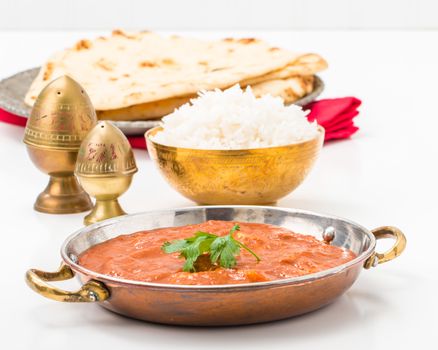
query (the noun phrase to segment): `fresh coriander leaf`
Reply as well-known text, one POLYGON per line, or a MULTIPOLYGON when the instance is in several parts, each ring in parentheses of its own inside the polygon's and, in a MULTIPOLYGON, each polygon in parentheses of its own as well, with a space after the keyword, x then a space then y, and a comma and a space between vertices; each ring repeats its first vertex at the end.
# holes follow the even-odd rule
POLYGON ((186 260, 185 265, 184 263, 183 271, 187 272, 191 272, 195 271, 194 264, 198 257, 204 253, 209 251, 211 243, 212 238, 204 235, 202 235, 197 237, 193 242, 181 250, 181 254, 186 260))
POLYGON ((235 255, 239 255, 240 253, 240 248, 234 241, 229 234, 227 237, 226 235, 226 243, 220 254, 220 265, 223 267, 227 268, 231 268, 235 266, 236 264, 236 260, 235 255))
POLYGON ((172 253, 177 252, 185 248, 188 244, 189 243, 185 240, 175 240, 171 242, 166 242, 162 245, 161 249, 166 253, 172 253))
POLYGON ((166 253, 180 252, 180 256, 186 259, 186 260, 183 266, 183 271, 188 272, 196 272, 195 264, 201 255, 209 255, 210 257, 211 264, 216 265, 218 262, 221 267, 228 268, 232 268, 237 265, 236 256, 240 254, 240 247, 246 250, 251 254, 260 262, 260 259, 257 254, 244 244, 240 242, 233 237, 233 233, 241 229, 237 224, 233 226, 228 235, 224 236, 219 236, 206 232, 200 231, 196 232, 193 236, 182 240, 175 240, 171 242, 165 242, 162 247, 162 250, 166 253))
POLYGON ((210 249, 210 258, 212 263, 216 263, 218 260, 227 242, 226 241, 225 237, 217 237, 212 243, 210 249))
POLYGON ((240 226, 237 224, 235 224, 232 228, 229 233, 230 236, 232 236, 235 231, 239 231, 240 230, 240 226))

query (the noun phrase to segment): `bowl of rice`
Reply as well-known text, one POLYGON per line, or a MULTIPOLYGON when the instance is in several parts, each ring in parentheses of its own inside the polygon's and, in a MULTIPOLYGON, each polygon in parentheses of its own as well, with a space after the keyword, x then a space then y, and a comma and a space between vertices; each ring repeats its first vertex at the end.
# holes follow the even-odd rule
POLYGON ((243 91, 238 85, 223 91, 217 90, 200 93, 198 98, 192 100, 164 118, 161 126, 149 130, 145 134, 149 155, 169 184, 184 196, 200 204, 271 204, 293 191, 306 177, 317 158, 324 139, 324 129, 315 123, 310 123, 301 107, 294 105, 285 106, 281 98, 268 95, 256 99, 249 87, 243 91))

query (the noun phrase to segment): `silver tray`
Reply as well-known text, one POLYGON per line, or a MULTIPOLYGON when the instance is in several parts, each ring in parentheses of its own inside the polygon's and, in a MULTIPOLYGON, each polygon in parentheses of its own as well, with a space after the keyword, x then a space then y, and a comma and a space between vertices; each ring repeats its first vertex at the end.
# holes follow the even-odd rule
MULTIPOLYGON (((16 115, 28 118, 32 109, 24 103, 24 98, 32 82, 38 74, 39 68, 33 68, 16 74, 0 81, 0 108, 16 115)), ((113 123, 124 132, 125 135, 143 135, 145 131, 160 124, 160 120, 145 121, 114 121, 113 123)), ((315 76, 314 87, 313 91, 311 93, 296 101, 295 104, 303 106, 313 101, 321 94, 324 89, 324 82, 317 76, 315 76)))

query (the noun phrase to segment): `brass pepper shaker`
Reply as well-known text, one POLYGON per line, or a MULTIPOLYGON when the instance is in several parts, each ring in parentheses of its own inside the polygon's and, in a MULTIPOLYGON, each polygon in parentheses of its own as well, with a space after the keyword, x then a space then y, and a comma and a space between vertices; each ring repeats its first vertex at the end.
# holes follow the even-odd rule
POLYGON ((83 190, 74 175, 74 169, 80 144, 91 129, 97 122, 96 113, 88 96, 82 87, 74 80, 67 76, 62 76, 48 84, 39 94, 26 125, 24 140, 29 155, 33 163, 43 172, 50 176, 50 181, 46 188, 38 197, 34 205, 34 209, 41 212, 56 214, 76 213, 88 210, 93 206, 89 197, 83 190))
POLYGON ((124 134, 116 127, 111 123, 107 121, 100 121, 90 132, 83 141, 80 148, 76 165, 75 173, 78 177, 81 184, 87 193, 96 198, 96 203, 90 214, 84 218, 84 224, 87 225, 113 217, 126 214, 120 206, 118 199, 129 187, 131 183, 133 175, 137 170, 135 159, 130 145, 124 134))

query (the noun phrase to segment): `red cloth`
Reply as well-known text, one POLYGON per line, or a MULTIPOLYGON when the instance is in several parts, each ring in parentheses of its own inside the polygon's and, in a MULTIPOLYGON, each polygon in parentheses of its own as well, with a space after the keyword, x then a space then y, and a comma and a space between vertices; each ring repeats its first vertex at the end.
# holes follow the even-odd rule
POLYGON ((129 136, 128 139, 130 143, 133 148, 142 149, 146 149, 146 143, 145 138, 142 134, 142 136, 129 136))
MULTIPOLYGON (((354 134, 359 129, 354 125, 353 118, 359 114, 357 109, 360 105, 361 101, 354 97, 346 97, 342 98, 326 99, 313 102, 303 108, 310 111, 308 118, 310 122, 316 120, 326 130, 325 141, 336 139, 342 139, 347 138, 354 134)), ((22 126, 26 125, 27 118, 15 115, 0 109, 0 121, 16 125, 22 126)), ((128 138, 133 148, 146 149, 146 144, 143 136, 130 136, 128 138)))
POLYGON ((4 110, 0 109, 0 121, 2 121, 6 123, 12 124, 25 127, 27 120, 27 118, 15 115, 4 110))
POLYGON ((356 109, 362 104, 360 100, 354 97, 346 97, 342 98, 326 99, 313 102, 305 106, 305 109, 309 109, 308 120, 312 121, 316 120, 320 125, 324 127, 326 132, 325 137, 325 141, 336 139, 340 139, 347 138, 354 134, 358 129, 358 127, 354 125, 353 118, 357 116, 360 112, 356 109))

